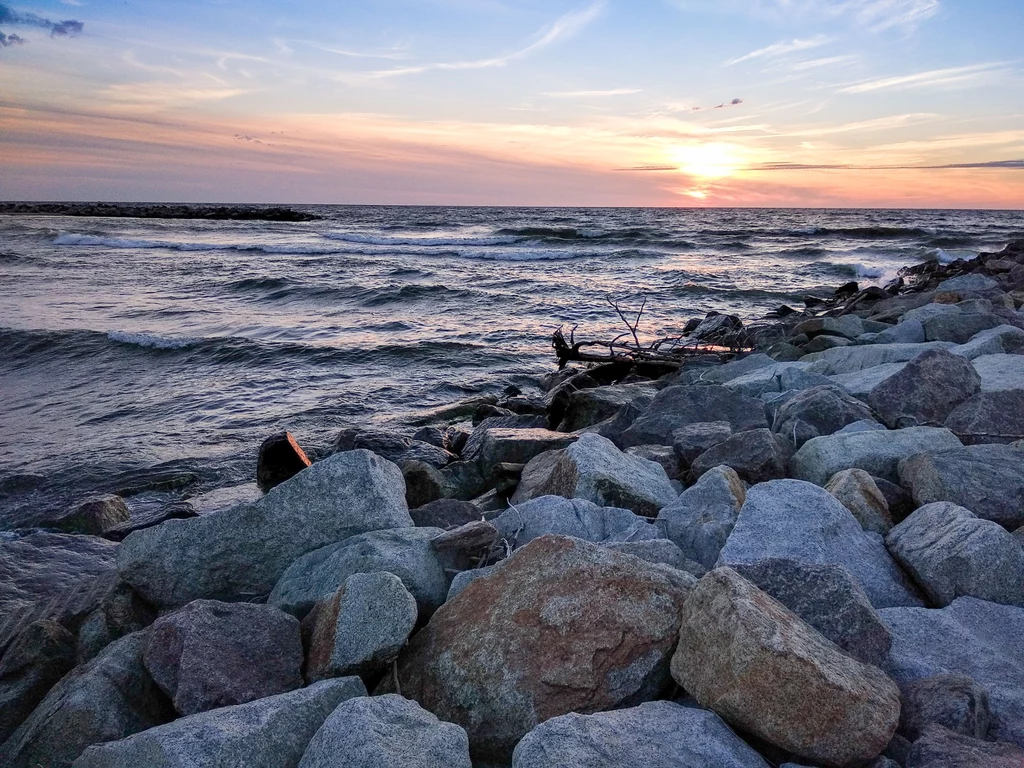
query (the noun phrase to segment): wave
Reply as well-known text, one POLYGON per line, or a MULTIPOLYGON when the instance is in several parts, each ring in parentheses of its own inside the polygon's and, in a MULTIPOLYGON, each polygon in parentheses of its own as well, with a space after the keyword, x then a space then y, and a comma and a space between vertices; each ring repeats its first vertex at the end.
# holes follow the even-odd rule
POLYGON ((183 349, 196 345, 201 339, 190 337, 167 337, 156 334, 121 331, 109 331, 106 335, 108 339, 115 342, 147 348, 172 350, 183 349))
POLYGON ((269 254, 296 255, 329 255, 347 252, 336 247, 324 247, 301 245, 242 243, 186 242, 177 241, 108 237, 83 234, 65 233, 56 237, 52 243, 61 246, 77 246, 100 247, 119 249, 159 249, 189 252, 200 251, 221 251, 260 252, 269 254))
POLYGON ((868 226, 864 227, 817 227, 811 232, 800 230, 797 234, 812 234, 822 236, 838 236, 859 239, 893 239, 907 237, 930 237, 935 236, 936 232, 917 227, 877 226, 868 226))
POLYGON ((322 236, 331 240, 352 243, 385 246, 444 247, 509 245, 515 244, 520 238, 511 235, 492 237, 393 237, 352 233, 326 233, 322 236))
POLYGON ((947 250, 942 248, 937 248, 931 255, 941 263, 950 263, 959 259, 968 260, 972 260, 978 257, 978 252, 966 249, 951 249, 947 250))

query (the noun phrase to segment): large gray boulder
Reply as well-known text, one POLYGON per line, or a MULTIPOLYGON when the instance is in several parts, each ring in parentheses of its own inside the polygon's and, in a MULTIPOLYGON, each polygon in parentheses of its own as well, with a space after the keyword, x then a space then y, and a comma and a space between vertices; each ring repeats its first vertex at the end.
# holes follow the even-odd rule
POLYGON ((662 389, 622 435, 621 444, 625 447, 648 444, 671 445, 673 431, 690 424, 712 421, 728 421, 734 432, 768 427, 761 401, 735 393, 724 387, 715 385, 696 385, 692 386, 673 386, 662 389))
POLYGON ((866 404, 870 392, 881 383, 888 378, 906 367, 907 362, 896 362, 871 367, 848 373, 833 375, 828 377, 831 383, 839 387, 866 404))
POLYGON ((971 597, 960 597, 943 609, 905 608, 889 608, 879 611, 894 637, 887 671, 900 684, 940 674, 962 674, 971 678, 988 692, 993 719, 990 736, 1001 741, 1009 741, 1024 747, 1024 609, 990 602, 971 597))
POLYGON ((1024 450, 1010 445, 976 445, 968 447, 913 456, 899 463, 899 478, 902 485, 910 490, 916 504, 923 505, 939 501, 948 501, 968 509, 980 518, 994 521, 1011 530, 1024 524, 1024 450))
POLYGON ((941 292, 968 293, 991 291, 997 290, 999 286, 998 280, 979 273, 971 273, 947 279, 938 284, 937 290, 941 292))
POLYGON ((445 569, 461 570, 468 565, 464 555, 450 552, 438 552, 430 543, 444 531, 435 528, 417 527, 368 532, 313 551, 297 559, 284 572, 268 598, 269 603, 297 616, 305 616, 317 601, 332 596, 350 575, 357 573, 388 572, 398 576, 416 600, 420 616, 427 617, 445 601, 451 578, 445 569))
POLYGON ((702 578, 684 605, 678 646, 671 662, 672 677, 701 704, 715 710, 727 723, 743 729, 788 752, 837 768, 859 766, 879 756, 888 744, 898 724, 900 708, 898 687, 879 669, 847 656, 799 617, 730 568, 718 568, 702 578))
POLYGON ((174 612, 161 617, 154 623, 144 655, 147 670, 181 715, 189 715, 223 706, 239 704, 301 687, 303 655, 299 624, 295 618, 272 606, 197 600, 174 612))
POLYGON ((651 381, 611 386, 603 386, 577 390, 571 393, 559 430, 565 432, 572 432, 588 427, 615 416, 622 407, 630 404, 643 408, 651 402, 657 393, 657 386, 651 381))
POLYGON ((955 732, 979 739, 986 739, 992 723, 988 692, 969 677, 961 674, 940 674, 935 676, 906 682, 901 686, 901 711, 899 732, 913 743, 929 724, 938 724, 955 732))
POLYGON ((870 474, 860 469, 848 469, 834 474, 824 488, 849 510, 866 531, 872 531, 884 536, 894 525, 886 498, 870 474))
POLYGON ((136 734, 123 739, 89 747, 74 763, 75 768, 240 768, 278 768, 297 765, 313 736, 329 715, 345 700, 366 695, 366 689, 358 678, 349 677, 316 683, 306 688, 193 715, 136 734))
POLYGON ((1024 549, 1012 534, 996 523, 980 519, 968 510, 949 502, 937 502, 921 506, 887 535, 886 544, 892 554, 922 588, 932 603, 940 607, 946 606, 958 597, 967 595, 1004 604, 1024 606, 1024 549))
POLYGON ((751 397, 760 397, 768 393, 806 390, 822 384, 829 384, 828 379, 821 374, 810 370, 812 364, 804 362, 775 363, 774 364, 729 381, 724 386, 732 391, 751 397))
POLYGON ((921 601, 912 585, 887 552, 880 536, 863 530, 852 514, 825 490, 809 483, 795 480, 777 480, 751 487, 734 528, 719 556, 718 564, 751 563, 767 558, 790 558, 813 564, 832 564, 845 567, 859 583, 875 607, 921 605, 921 601))
POLYGON ((645 519, 626 509, 614 507, 602 507, 584 499, 568 499, 558 496, 542 496, 510 507, 492 520, 501 538, 505 539, 514 547, 520 547, 539 537, 551 534, 562 535, 599 543, 612 541, 647 540, 660 537, 657 528, 645 519))
POLYGON ((672 447, 679 459, 681 469, 686 470, 698 456, 728 438, 732 433, 732 427, 726 420, 716 422, 700 422, 682 427, 674 431, 672 435, 672 447))
POLYGON ((906 768, 1018 768, 1024 764, 1024 749, 1012 744, 990 742, 956 733, 939 725, 929 725, 922 735, 909 749, 905 763, 906 768))
POLYGON ((842 470, 853 468, 863 469, 872 475, 892 481, 897 481, 897 466, 901 460, 917 454, 930 454, 963 447, 956 436, 946 428, 924 427, 913 427, 906 429, 839 434, 814 438, 803 445, 791 458, 789 466, 792 477, 824 486, 833 475, 842 470))
POLYGON ((779 408, 772 427, 773 431, 788 439, 797 449, 812 438, 835 433, 847 425, 864 420, 874 420, 874 415, 869 407, 836 385, 814 387, 797 394, 779 408))
POLYGON ((852 373, 887 364, 906 362, 929 350, 936 349, 949 349, 956 346, 949 342, 931 342, 923 344, 874 344, 834 348, 807 355, 801 361, 819 363, 823 373, 834 375, 852 373))
MULTIPOLYGON (((924 328, 920 320, 912 317, 908 319, 905 314, 897 324, 879 333, 875 340, 876 344, 886 344, 901 343, 914 344, 926 342, 924 328)), ((926 305, 930 306, 955 306, 953 305, 926 305)))
POLYGON ((964 344, 980 332, 997 327, 1005 323, 1005 319, 998 315, 987 313, 962 313, 957 315, 944 315, 930 318, 923 323, 927 341, 935 341, 952 342, 956 344, 964 344))
POLYGON ((691 477, 698 478, 714 467, 726 466, 734 470, 743 481, 752 484, 785 477, 787 462, 791 449, 767 428, 738 432, 703 453, 694 460, 691 466, 691 477))
POLYGON ((663 508, 658 514, 657 523, 664 528, 665 535, 681 549, 685 556, 708 568, 713 567, 734 526, 740 510, 746 498, 746 486, 734 471, 728 467, 720 466, 709 470, 691 487, 685 491, 672 503, 663 508))
POLYGON ((28 625, 16 638, 0 660, 0 745, 26 719, 58 680, 75 666, 75 638, 70 632, 55 622, 48 620, 41 620, 28 625))
POLYGON ((1015 326, 1004 324, 975 334, 968 342, 958 345, 953 351, 957 354, 972 360, 985 355, 996 355, 1015 352, 1024 346, 1024 330, 1015 326))
POLYGON ((868 397, 868 403, 886 425, 892 428, 941 425, 953 409, 980 391, 981 379, 970 362, 962 357, 939 349, 923 353, 911 361, 900 371, 887 378, 872 390, 868 397))
POLYGON ((150 602, 164 608, 177 607, 198 598, 229 600, 249 599, 268 594, 290 563, 307 552, 367 531, 413 526, 405 500, 404 480, 398 467, 366 450, 356 450, 327 457, 272 489, 261 500, 211 515, 184 520, 172 520, 158 526, 133 533, 125 539, 117 556, 120 576, 150 602))
POLYGON ((841 566, 812 564, 793 559, 771 558, 747 564, 735 564, 730 566, 739 574, 781 603, 849 655, 865 663, 882 666, 888 655, 891 639, 888 629, 862 589, 850 573, 841 566))
POLYGON ((520 741, 513 753, 512 768, 617 768, 631 765, 658 768, 768 768, 768 763, 728 727, 714 712, 664 701, 652 701, 630 708, 594 714, 572 713, 553 718, 537 726, 520 741))
POLYGON ((383 696, 352 698, 341 704, 326 720, 313 737, 299 764, 299 768, 381 768, 471 768, 468 737, 464 729, 450 722, 443 722, 414 702, 393 693, 383 696))
POLYGON ((1018 390, 1024 388, 1024 355, 1012 354, 995 354, 976 357, 971 362, 981 378, 981 392, 994 392, 1010 390, 1018 390))
POLYGON ((173 709, 145 669, 142 659, 149 633, 138 632, 118 640, 87 665, 74 670, 59 681, 30 715, 0 748, 0 764, 7 768, 63 768, 71 765, 88 746, 118 740, 169 721, 174 717, 173 709))
POLYGON ((981 392, 962 403, 949 414, 943 426, 953 431, 965 445, 996 443, 1011 443, 1024 438, 1024 388, 994 392, 981 392))

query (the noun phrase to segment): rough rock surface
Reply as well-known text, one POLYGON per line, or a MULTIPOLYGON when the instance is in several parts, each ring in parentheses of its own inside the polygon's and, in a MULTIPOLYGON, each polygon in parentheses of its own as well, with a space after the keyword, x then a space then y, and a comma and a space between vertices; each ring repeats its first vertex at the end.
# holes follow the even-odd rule
POLYGON ((948 342, 930 342, 922 344, 874 344, 835 348, 808 355, 802 360, 806 362, 820 363, 830 375, 847 374, 862 371, 866 369, 889 364, 907 362, 929 350, 936 349, 949 349, 955 345, 948 342))
POLYGON ((691 466, 691 476, 698 478, 714 467, 726 466, 734 470, 743 481, 752 484, 785 477, 789 450, 768 428, 738 432, 704 452, 694 460, 691 466))
POLYGON ((891 647, 891 637, 887 628, 865 593, 846 569, 835 565, 818 565, 785 558, 771 558, 747 564, 736 564, 731 567, 746 579, 781 603, 849 655, 865 663, 882 666, 891 647))
POLYGON ((470 441, 463 452, 463 459, 475 461, 483 471, 502 463, 510 463, 525 464, 540 453, 564 448, 576 440, 576 436, 540 428, 508 427, 495 427, 484 430, 478 442, 470 441))
POLYGON ((1024 356, 1015 354, 995 354, 976 357, 972 363, 982 379, 981 392, 992 392, 1024 389, 1024 356))
POLYGON ((492 521, 500 535, 514 547, 521 547, 539 537, 551 534, 569 536, 598 543, 612 541, 632 541, 659 538, 659 532, 651 523, 629 510, 615 507, 602 507, 584 499, 568 499, 558 496, 544 496, 510 507, 492 521))
POLYGON ((623 446, 650 444, 671 445, 674 431, 690 424, 712 421, 728 421, 734 432, 762 428, 767 426, 762 403, 758 400, 735 393, 723 387, 715 385, 707 386, 697 385, 693 386, 674 386, 661 390, 623 434, 621 440, 623 446))
POLYGON ((901 711, 899 732, 912 742, 919 738, 923 730, 930 724, 937 724, 955 732, 978 739, 985 739, 991 726, 991 715, 987 692, 969 677, 959 674, 942 674, 901 684, 901 711))
POLYGON ((89 747, 75 763, 75 768, 220 768, 278 768, 282 766, 296 766, 317 730, 342 701, 367 694, 359 678, 350 677, 316 683, 307 688, 260 699, 249 703, 225 707, 179 719, 120 740, 89 747))
POLYGON ((58 517, 43 523, 43 527, 53 528, 64 532, 91 535, 101 535, 109 529, 127 522, 131 517, 126 503, 120 496, 108 494, 91 498, 79 503, 58 517))
POLYGON ((270 595, 269 603, 297 616, 305 616, 317 601, 332 596, 350 575, 357 573, 389 572, 399 577, 416 600, 420 616, 427 617, 445 601, 451 578, 446 569, 461 570, 469 564, 463 555, 451 552, 437 552, 430 542, 442 533, 442 529, 418 527, 368 532, 316 550, 299 558, 286 569, 270 595))
POLYGON ((617 552, 634 556, 651 563, 666 565, 688 573, 698 578, 706 573, 707 569, 701 564, 686 557, 684 552, 676 545, 668 539, 650 539, 646 540, 634 540, 619 542, 605 542, 604 546, 617 552))
POLYGON ((390 694, 382 696, 353 698, 341 704, 326 720, 313 737, 298 768, 377 768, 385 766, 392 768, 471 768, 468 737, 465 730, 457 725, 442 721, 413 702, 398 695, 390 694))
POLYGON ((674 542, 683 552, 685 556, 708 568, 713 567, 734 526, 740 510, 746 498, 746 486, 732 468, 719 466, 709 470, 691 487, 682 493, 677 499, 659 512, 657 523, 663 527, 667 538, 674 542))
POLYGON ((812 438, 835 433, 847 425, 864 420, 874 420, 874 415, 869 407, 835 385, 814 387, 798 393, 780 407, 774 420, 773 431, 783 436, 798 448, 812 438))
POLYGON ((470 502, 453 499, 440 499, 411 510, 410 515, 415 525, 419 527, 431 527, 443 529, 454 528, 481 519, 482 515, 480 509, 470 502))
POLYGON ((640 458, 660 464, 670 480, 678 480, 682 469, 679 457, 673 448, 668 446, 643 445, 626 448, 625 453, 640 458))
POLYGON ((93 609, 81 618, 65 616, 64 620, 69 628, 76 628, 77 642, 76 665, 80 665, 92 659, 110 643, 126 635, 148 627, 156 617, 156 611, 147 603, 128 585, 118 579, 115 571, 102 577, 95 582, 93 594, 98 596, 93 609))
POLYGON ((961 404, 950 413, 943 425, 955 433, 965 445, 993 443, 1011 443, 1024 438, 1024 389, 996 392, 980 392, 961 404))
POLYGON ((729 728, 714 712, 664 701, 653 701, 631 708, 588 715, 573 713, 553 718, 537 726, 520 741, 513 753, 512 768, 617 768, 634 765, 651 768, 768 768, 768 763, 729 728))
POLYGON ((855 766, 881 755, 896 729, 900 713, 899 689, 881 670, 840 653, 839 649, 782 605, 729 568, 716 569, 702 578, 684 605, 679 644, 670 664, 674 679, 700 703, 721 715, 725 720, 785 750, 829 766, 855 766))
POLYGON ((633 404, 642 408, 647 406, 657 393, 657 389, 653 383, 644 382, 630 384, 596 387, 578 390, 571 393, 559 430, 565 432, 572 432, 598 423, 614 416, 624 405, 633 404))
POLYGON ((906 427, 942 425, 952 410, 980 391, 981 379, 970 362, 961 356, 937 349, 924 353, 908 363, 903 369, 887 378, 871 391, 868 397, 868 403, 886 425, 893 429, 906 427))
POLYGON ((956 733, 937 725, 930 725, 909 750, 905 764, 906 768, 1018 768, 1024 764, 1024 749, 1012 744, 987 742, 956 733))
POLYGON ((910 490, 916 504, 923 505, 939 501, 949 501, 969 509, 979 517, 996 522, 1011 530, 1024 524, 1024 451, 1011 445, 978 445, 910 457, 899 463, 899 478, 902 485, 910 490))
POLYGON ((156 683, 173 702, 175 709, 182 715, 190 715, 219 707, 240 704, 292 690, 302 686, 301 670, 303 658, 299 624, 295 618, 272 606, 197 600, 174 612, 161 617, 153 625, 144 656, 145 666, 156 683))
POLYGON ((962 313, 958 315, 943 315, 930 318, 923 323, 927 341, 943 341, 964 344, 977 334, 983 331, 995 328, 1003 324, 1005 320, 1000 316, 989 313, 962 313))
POLYGON ((290 432, 281 432, 270 436, 263 441, 258 451, 256 477, 259 488, 265 492, 289 479, 311 465, 310 460, 290 432))
POLYGON ((887 548, 920 586, 933 604, 943 608, 956 598, 967 595, 1004 604, 1024 606, 1024 550, 1014 536, 996 523, 979 518, 968 510, 950 502, 936 502, 920 507, 890 532, 886 539, 887 548))
POLYGON ((414 629, 417 619, 416 602, 397 576, 384 572, 351 575, 333 596, 317 603, 303 622, 302 627, 306 650, 305 679, 309 682, 355 674, 369 676, 381 671, 396 658, 414 629))
POLYGON ((698 456, 729 437, 732 433, 732 428, 728 421, 717 421, 715 422, 700 422, 682 427, 672 432, 672 446, 681 463, 681 469, 687 469, 698 456))
POLYGON ((887 501, 870 474, 860 469, 850 469, 835 473, 824 488, 849 510, 866 531, 871 531, 884 535, 892 528, 893 522, 887 501))
POLYGON ((875 607, 922 604, 915 589, 887 552, 880 536, 863 530, 851 513, 823 489, 805 482, 793 480, 777 480, 755 486, 750 489, 733 530, 720 554, 718 564, 749 563, 772 557, 790 558, 813 564, 833 564, 845 567, 859 583, 875 607))
POLYGON ((75 637, 58 623, 48 620, 43 620, 31 623, 19 634, 0 660, 0 745, 26 719, 57 681, 73 668, 75 661, 75 637))
POLYGON ((246 599, 267 594, 290 563, 306 552, 366 531, 412 526, 404 496, 404 482, 399 467, 363 449, 330 456, 273 489, 259 501, 210 515, 186 520, 172 520, 155 527, 133 533, 122 542, 117 565, 122 578, 150 602, 160 607, 177 607, 198 598, 246 599))
POLYGON ((199 514, 190 502, 179 500, 162 505, 156 508, 138 511, 125 522, 107 528, 102 534, 103 538, 113 541, 121 541, 134 531, 152 527, 171 519, 185 519, 195 517, 199 514))
POLYGON ((588 542, 559 536, 545 536, 526 545, 489 576, 472 581, 458 596, 438 610, 426 628, 417 633, 399 659, 398 676, 401 691, 444 720, 457 723, 467 729, 475 759, 507 759, 518 740, 542 721, 570 712, 595 712, 629 705, 655 696, 668 682, 668 660, 677 639, 681 606, 695 580, 676 570, 647 563, 588 542))

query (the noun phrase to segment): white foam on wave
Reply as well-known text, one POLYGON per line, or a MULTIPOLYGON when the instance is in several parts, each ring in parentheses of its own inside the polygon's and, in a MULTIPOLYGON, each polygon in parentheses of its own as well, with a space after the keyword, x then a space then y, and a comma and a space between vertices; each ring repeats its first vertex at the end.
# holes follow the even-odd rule
POLYGON ((977 258, 978 252, 965 249, 942 249, 940 248, 935 251, 935 258, 941 263, 950 263, 959 259, 970 260, 977 258))
POLYGON ((324 237, 333 240, 359 244, 385 246, 402 246, 443 247, 512 245, 523 238, 515 236, 469 237, 393 237, 340 232, 338 233, 325 233, 324 237))
POLYGON ((194 345, 199 339, 187 337, 179 338, 164 337, 156 334, 121 331, 111 331, 106 334, 109 339, 116 342, 149 348, 162 349, 182 349, 194 345))
POLYGON ((122 249, 163 249, 183 251, 256 251, 270 254, 301 255, 327 255, 346 252, 336 247, 322 247, 303 245, 243 243, 226 243, 188 242, 108 237, 71 233, 63 233, 54 239, 54 245, 103 247, 122 249))
POLYGON ((856 276, 863 278, 879 278, 885 275, 887 271, 884 267, 866 265, 859 263, 852 265, 852 270, 856 276))

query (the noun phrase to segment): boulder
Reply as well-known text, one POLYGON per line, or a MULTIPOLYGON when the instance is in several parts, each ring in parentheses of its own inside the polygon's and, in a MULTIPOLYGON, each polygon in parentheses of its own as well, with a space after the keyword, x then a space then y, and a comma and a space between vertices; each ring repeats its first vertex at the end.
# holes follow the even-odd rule
POLYGON ((395 660, 414 629, 418 616, 416 602, 397 576, 386 572, 352 574, 332 597, 317 602, 301 625, 306 648, 305 679, 309 682, 349 675, 374 676, 395 660))
POLYGON ((668 660, 678 636, 680 610, 694 580, 686 574, 576 539, 546 535, 526 545, 487 577, 475 579, 460 594, 443 606, 400 656, 396 678, 402 692, 442 719, 460 724, 467 730, 475 760, 507 760, 517 742, 540 722, 568 712, 594 712, 624 707, 656 696, 668 682, 668 660))
POLYGON ((95 581, 95 594, 99 595, 94 608, 80 619, 68 617, 64 619, 69 628, 73 628, 77 635, 76 665, 80 665, 92 659, 110 643, 124 636, 148 627, 156 617, 156 611, 129 586, 116 577, 116 572, 95 581))
POLYGON ((1003 318, 994 314, 974 314, 962 313, 955 315, 944 315, 931 318, 923 323, 927 341, 943 341, 964 344, 980 332, 997 327, 1005 323, 1003 318))
POLYGON ((939 725, 931 725, 926 728, 921 737, 911 746, 906 759, 906 768, 1018 768, 1024 764, 1024 749, 1012 744, 988 742, 955 733, 939 725))
POLYGON ((651 444, 670 445, 674 431, 687 425, 711 421, 728 421, 733 431, 742 431, 767 427, 762 403, 758 400, 735 393, 721 386, 696 385, 692 386, 673 386, 662 389, 622 435, 621 442, 624 446, 651 444))
POLYGON ((912 742, 918 739, 929 724, 937 724, 955 732, 978 739, 986 739, 991 723, 991 715, 987 692, 971 678, 961 674, 942 674, 910 681, 901 685, 901 710, 899 732, 912 742))
POLYGON ((899 325, 911 322, 917 322, 922 324, 931 318, 950 315, 957 316, 963 313, 963 310, 955 304, 933 303, 928 303, 921 306, 908 310, 902 315, 898 322, 899 325))
POLYGON ((850 424, 864 420, 874 421, 874 415, 869 407, 835 385, 814 387, 799 393, 782 405, 777 413, 772 427, 775 432, 790 441, 797 449, 812 438, 833 434, 850 424))
POLYGON ((267 594, 290 563, 303 554, 362 532, 412 526, 405 500, 404 480, 398 467, 368 451, 357 450, 328 457, 274 488, 258 501, 207 516, 173 521, 129 535, 121 545, 117 566, 122 578, 153 604, 163 608, 177 607, 198 598, 230 600, 249 599, 267 594))
POLYGON ((487 491, 488 483, 476 462, 472 461, 455 461, 440 470, 441 479, 439 482, 435 476, 430 480, 431 484, 440 482, 439 490, 451 498, 467 501, 472 499, 487 491))
POLYGON ((816 369, 827 375, 849 374, 878 366, 895 363, 907 362, 929 350, 938 349, 950 349, 956 345, 950 342, 929 342, 922 344, 874 344, 835 348, 807 355, 801 362, 817 363, 816 369))
POLYGON ((851 512, 864 530, 874 532, 884 536, 893 526, 893 522, 886 499, 869 473, 859 469, 850 469, 835 473, 824 488, 851 512))
POLYGON ((112 644, 91 662, 68 673, 53 687, 31 714, 0 747, 0 764, 7 768, 64 768, 71 765, 88 746, 120 739, 170 721, 174 714, 173 709, 143 666, 143 652, 148 640, 148 632, 139 632, 125 637, 112 644))
POLYGON ((228 604, 210 600, 197 600, 174 612, 161 617, 153 625, 144 656, 145 666, 158 686, 172 700, 177 713, 187 716, 219 707, 239 704, 292 690, 302 686, 301 670, 303 658, 299 624, 295 618, 271 606, 242 603, 228 604))
MULTIPOLYGON (((879 333, 874 342, 880 344, 914 344, 926 342, 924 327, 920 319, 908 318, 904 315, 899 323, 879 333)), ((926 305, 930 306, 940 306, 947 307, 953 305, 926 305)))
POLYGON ((569 499, 554 495, 539 497, 511 507, 492 520, 499 533, 499 537, 507 540, 512 547, 521 547, 537 538, 552 534, 562 535, 599 543, 614 541, 629 541, 659 538, 658 529, 645 519, 626 509, 614 507, 602 507, 584 499, 569 499))
POLYGON ((129 521, 130 514, 124 499, 117 495, 107 494, 90 498, 73 506, 57 517, 42 523, 43 527, 55 529, 64 532, 100 536, 108 530, 129 521))
POLYGON ((450 496, 456 495, 457 492, 442 471, 427 463, 415 460, 405 461, 401 467, 405 486, 405 497, 407 505, 411 510, 450 496))
POLYGON ((853 340, 865 332, 864 324, 861 318, 854 315, 845 315, 840 317, 828 317, 812 318, 797 324, 793 329, 793 334, 804 334, 811 338, 824 334, 843 337, 853 340))
POLYGON ((811 439, 795 452, 789 464, 792 477, 824 486, 833 475, 842 470, 853 468, 863 469, 872 475, 893 481, 898 479, 897 467, 900 461, 917 454, 931 454, 963 447, 956 436, 945 428, 913 427, 904 429, 828 435, 811 439))
POLYGON ((138 510, 126 521, 112 526, 103 531, 102 537, 112 541, 121 541, 134 531, 152 527, 172 519, 185 519, 195 517, 199 515, 192 503, 185 501, 175 501, 153 508, 138 510))
POLYGON ((887 671, 900 685, 941 674, 961 674, 969 677, 988 692, 992 717, 990 736, 1001 741, 1009 741, 1024 747, 1024 609, 963 596, 943 609, 905 608, 889 608, 879 611, 889 628, 893 639, 887 671))
POLYGON ((266 492, 312 465, 310 461, 291 433, 285 431, 274 434, 265 439, 259 447, 256 474, 257 484, 262 491, 266 492))
POLYGON ((691 465, 691 476, 696 479, 714 467, 727 466, 735 471, 741 479, 748 483, 752 484, 785 477, 787 462, 790 451, 768 428, 738 432, 700 455, 691 465))
POLYGON ((753 353, 737 357, 725 363, 702 366, 696 366, 688 369, 684 368, 679 374, 678 384, 722 384, 762 368, 772 366, 776 361, 767 354, 753 353))
POLYGON ((859 583, 875 607, 920 605, 921 601, 912 585, 887 552, 880 536, 863 530, 851 513, 823 489, 809 483, 793 480, 777 480, 755 486, 749 490, 733 530, 719 556, 718 565, 753 562, 772 557, 789 558, 812 564, 833 564, 845 567, 859 583))
POLYGON ((830 767, 858 766, 879 756, 888 744, 898 724, 900 708, 898 687, 880 670, 849 657, 784 606, 729 568, 719 568, 704 576, 685 602, 678 646, 670 664, 674 680, 699 701, 735 727, 739 727, 780 748, 830 767))
POLYGON ((966 445, 993 443, 1011 443, 1024 438, 1024 388, 994 392, 980 392, 956 407, 945 420, 944 426, 952 431, 966 445))
POLYGON ((960 356, 939 350, 926 352, 907 363, 905 367, 880 383, 868 394, 868 403, 886 425, 892 428, 941 425, 953 409, 980 391, 981 379, 969 361, 960 356))
POLYGON ((671 480, 678 480, 682 470, 679 457, 673 447, 654 445, 643 445, 626 448, 625 453, 633 456, 660 464, 665 471, 667 477, 671 480))
POLYGON ((922 588, 932 603, 940 607, 946 606, 958 597, 967 595, 1004 604, 1024 606, 1024 549, 1012 534, 996 523, 978 518, 968 510, 947 501, 923 505, 892 530, 886 538, 887 547, 897 560, 922 588))
POLYGON ((377 768, 383 766, 394 768, 471 768, 468 737, 465 730, 457 725, 442 721, 413 702, 398 695, 389 694, 381 696, 353 698, 342 703, 325 721, 313 737, 299 764, 299 768, 377 768))
POLYGON ((73 668, 75 663, 75 639, 73 635, 54 621, 42 620, 30 624, 22 630, 0 660, 0 745, 7 739, 11 734, 31 713, 57 681, 73 668))
POLYGON ((1017 352, 1024 344, 1024 330, 1013 325, 1004 324, 975 334, 969 341, 957 346, 953 351, 957 354, 972 360, 982 356, 994 355, 1017 352))
POLYGON ((440 499, 410 510, 410 515, 416 527, 430 527, 443 529, 459 527, 482 518, 482 513, 479 508, 470 502, 453 499, 440 499))
POLYGON ((981 392, 994 392, 1010 390, 1018 390, 1024 388, 1024 355, 1014 354, 995 354, 976 357, 971 362, 981 378, 981 392))
POLYGON ((726 420, 716 422, 700 422, 688 425, 676 430, 672 433, 672 446, 674 451, 679 458, 681 470, 686 470, 698 456, 731 436, 732 432, 731 425, 726 420))
POLYGON ((849 373, 834 375, 827 377, 831 383, 839 387, 866 404, 867 399, 873 389, 886 379, 906 367, 907 362, 895 362, 866 368, 862 370, 849 373))
POLYGON ((306 688, 193 715, 149 729, 126 738, 89 747, 74 764, 75 768, 229 768, 274 768, 297 765, 315 733, 342 701, 367 695, 365 688, 358 678, 350 677, 316 683, 306 688))
POLYGON ((443 467, 455 458, 452 454, 440 447, 395 433, 382 430, 357 428, 348 428, 339 433, 333 447, 335 452, 347 452, 355 450, 367 450, 399 466, 410 460, 422 461, 438 468, 443 467))
POLYGON ((937 290, 941 292, 966 293, 993 291, 998 290, 999 284, 997 280, 980 273, 971 273, 947 279, 939 283, 937 290))
MULTIPOLYGON (((804 362, 791 362, 789 363, 776 363, 727 382, 724 386, 732 391, 751 397, 761 397, 767 393, 809 389, 815 386, 829 383, 826 377, 810 370, 811 364, 804 362)), ((843 340, 843 344, 851 343, 843 340)), ((816 346, 813 341, 810 346, 816 346)))
POLYGON ((574 391, 569 396, 568 404, 558 430, 565 432, 572 432, 588 427, 615 416, 622 407, 631 404, 643 409, 651 402, 657 393, 657 386, 651 382, 638 382, 636 383, 588 388, 574 391))
POLYGON ((672 503, 662 509, 658 514, 657 523, 663 527, 666 536, 680 548, 686 557, 699 563, 706 568, 713 567, 734 526, 740 510, 746 498, 746 485, 730 467, 720 466, 709 470, 690 488, 685 491, 672 503))
POLYGON ((632 708, 592 714, 571 713, 550 719, 534 728, 519 742, 513 753, 512 768, 565 768, 572 766, 591 768, 619 768, 623 766, 643 766, 653 768, 768 768, 768 763, 729 728, 714 712, 664 701, 651 701, 632 708))
POLYGON ((537 455, 546 451, 564 448, 576 440, 576 436, 540 428, 514 427, 496 427, 484 429, 481 436, 476 443, 472 437, 463 452, 463 459, 475 461, 485 478, 489 478, 491 469, 501 463, 510 463, 525 464, 537 455))
POLYGON ((888 629, 860 586, 846 568, 834 565, 821 565, 783 558, 770 558, 749 563, 730 566, 739 574, 782 604, 850 656, 865 663, 881 667, 887 658, 891 643, 891 637, 888 629))
POLYGON ((634 556, 651 563, 666 565, 688 573, 698 578, 706 573, 707 569, 701 564, 686 557, 684 552, 670 540, 666 539, 639 540, 603 542, 604 546, 617 552, 634 556))
POLYGON ((399 577, 416 600, 420 616, 427 617, 445 601, 451 578, 445 569, 461 570, 468 565, 464 555, 437 552, 431 544, 433 539, 443 533, 442 529, 419 527, 368 532, 313 551, 297 559, 285 570, 268 599, 271 604, 300 617, 305 616, 317 601, 332 596, 350 575, 357 573, 389 572, 399 577))
POLYGON ((925 455, 912 456, 899 463, 899 478, 902 485, 909 489, 917 506, 939 501, 948 501, 966 508, 981 518, 994 521, 1011 530, 1024 524, 1024 451, 1011 445, 976 445, 957 449, 931 452, 925 455))

